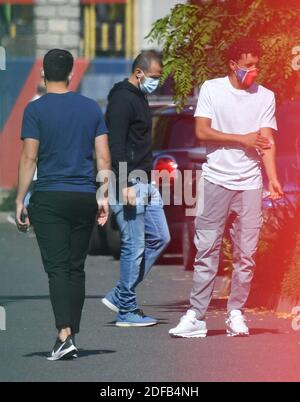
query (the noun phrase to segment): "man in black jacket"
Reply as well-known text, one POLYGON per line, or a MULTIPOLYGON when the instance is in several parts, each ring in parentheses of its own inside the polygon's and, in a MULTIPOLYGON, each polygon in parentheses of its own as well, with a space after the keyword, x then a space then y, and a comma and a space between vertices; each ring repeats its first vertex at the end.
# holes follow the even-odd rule
POLYGON ((109 139, 112 158, 112 165, 117 181, 116 201, 111 203, 112 209, 117 219, 121 234, 121 254, 120 265, 121 271, 119 283, 102 299, 103 303, 117 314, 116 325, 121 327, 138 326, 151 326, 158 323, 155 319, 144 315, 137 305, 135 288, 144 279, 159 256, 169 243, 170 236, 159 191, 151 183, 151 173, 153 161, 151 132, 152 126, 150 109, 148 104, 147 95, 151 93, 158 87, 162 69, 161 58, 154 52, 143 52, 134 61, 130 78, 115 85, 109 95, 109 101, 106 120, 109 132, 109 139))

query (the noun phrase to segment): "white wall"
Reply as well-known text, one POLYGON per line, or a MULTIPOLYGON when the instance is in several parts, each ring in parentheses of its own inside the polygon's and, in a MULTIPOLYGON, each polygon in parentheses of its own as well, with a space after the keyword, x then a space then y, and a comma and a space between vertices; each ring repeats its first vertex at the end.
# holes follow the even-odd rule
POLYGON ((147 36, 151 29, 152 23, 158 19, 163 17, 167 15, 174 6, 179 3, 186 3, 186 0, 136 0, 136 13, 135 11, 136 19, 136 30, 135 34, 136 40, 136 54, 142 50, 153 48, 157 48, 157 45, 153 43, 149 44, 144 38, 147 36))

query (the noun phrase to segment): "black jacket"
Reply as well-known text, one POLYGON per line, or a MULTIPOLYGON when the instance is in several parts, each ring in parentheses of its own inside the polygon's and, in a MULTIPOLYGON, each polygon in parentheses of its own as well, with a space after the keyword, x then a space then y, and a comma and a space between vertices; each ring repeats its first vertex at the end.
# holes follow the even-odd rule
POLYGON ((120 180, 119 169, 119 162, 127 162, 128 175, 134 170, 144 170, 150 179, 153 160, 152 151, 152 139, 151 135, 152 125, 151 113, 146 96, 137 88, 127 80, 115 84, 109 94, 108 99, 108 105, 106 115, 106 121, 109 133, 109 141, 112 160, 112 167, 115 174, 122 187, 129 185, 127 178, 120 180))

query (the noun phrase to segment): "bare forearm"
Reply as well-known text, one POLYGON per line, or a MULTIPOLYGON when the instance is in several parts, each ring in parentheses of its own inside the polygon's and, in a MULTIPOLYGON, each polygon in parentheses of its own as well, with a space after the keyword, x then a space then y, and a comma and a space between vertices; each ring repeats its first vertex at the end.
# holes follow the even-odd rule
POLYGON ((20 202, 22 203, 31 184, 36 169, 37 163, 36 165, 36 160, 34 160, 25 156, 22 156, 20 160, 19 166, 18 183, 18 188, 16 202, 20 202))
POLYGON ((270 181, 279 179, 278 178, 277 174, 276 157, 276 146, 274 143, 271 148, 269 150, 265 150, 262 156, 262 159, 267 176, 270 181))
POLYGON ((230 144, 239 144, 239 145, 243 144, 243 142, 244 136, 239 134, 234 134, 224 133, 209 127, 200 127, 202 128, 197 128, 196 134, 199 139, 206 142, 212 142, 230 144))
POLYGON ((108 139, 108 135, 106 134, 104 135, 98 136, 95 141, 95 148, 96 156, 97 170, 98 172, 111 170, 111 153, 109 147, 108 139))
POLYGON ((99 158, 99 160, 97 160, 97 167, 98 171, 97 180, 100 184, 101 193, 104 197, 108 197, 108 192, 109 184, 111 177, 111 161, 110 156, 108 156, 104 158, 99 158))
POLYGON ((102 157, 97 159, 97 168, 98 172, 101 171, 108 170, 106 171, 111 170, 111 160, 110 156, 108 156, 104 158, 102 157))
POLYGON ((211 119, 203 118, 196 118, 196 136, 201 140, 205 142, 214 142, 218 144, 224 144, 228 146, 236 147, 237 145, 241 146, 245 148, 252 148, 262 150, 270 148, 269 140, 261 135, 260 130, 244 134, 240 134, 226 133, 216 130, 211 127, 212 122, 211 119))

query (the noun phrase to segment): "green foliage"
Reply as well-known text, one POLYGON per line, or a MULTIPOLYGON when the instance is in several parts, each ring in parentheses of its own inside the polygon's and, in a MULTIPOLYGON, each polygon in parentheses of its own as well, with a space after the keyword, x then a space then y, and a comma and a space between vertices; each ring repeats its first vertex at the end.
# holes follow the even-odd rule
POLYGON ((257 257, 257 271, 254 280, 254 287, 260 295, 260 301, 259 305, 264 305, 267 307, 274 308, 281 296, 295 300, 300 300, 300 199, 299 195, 295 203, 289 202, 287 198, 285 203, 281 203, 268 212, 261 233, 257 257))
POLYGON ((3 200, 0 206, 0 211, 7 212, 16 210, 15 209, 15 201, 17 192, 16 187, 14 190, 13 188, 3 200))
MULTIPOLYGON (((300 301, 300 196, 294 205, 286 199, 285 202, 281 201, 278 205, 274 204, 273 208, 264 211, 264 223, 261 230, 256 259, 257 266, 249 302, 252 307, 262 306, 270 308, 275 308, 281 296, 294 301, 300 301)), ((228 232, 223 241, 221 265, 226 276, 231 277, 233 260, 232 251, 232 246, 228 232)))
POLYGON ((231 275, 232 271, 233 258, 232 249, 232 244, 229 238, 228 237, 224 237, 223 239, 222 250, 222 262, 223 270, 227 275, 231 275))
POLYGON ((194 4, 178 4, 171 11, 169 15, 157 21, 148 37, 152 41, 156 41, 163 46, 163 54, 164 66, 163 81, 171 74, 174 78, 174 100, 179 107, 183 106, 187 98, 194 88, 205 80, 227 75, 227 64, 225 58, 225 53, 229 45, 241 36, 256 38, 260 43, 264 51, 260 66, 260 82, 275 92, 278 102, 292 97, 295 92, 299 73, 292 69, 292 61, 295 56, 291 53, 293 48, 300 45, 300 2, 296 3, 291 6, 289 2, 278 0, 231 0, 223 3, 218 0, 209 0, 202 4, 200 0, 194 4))

